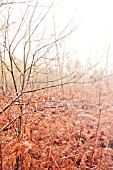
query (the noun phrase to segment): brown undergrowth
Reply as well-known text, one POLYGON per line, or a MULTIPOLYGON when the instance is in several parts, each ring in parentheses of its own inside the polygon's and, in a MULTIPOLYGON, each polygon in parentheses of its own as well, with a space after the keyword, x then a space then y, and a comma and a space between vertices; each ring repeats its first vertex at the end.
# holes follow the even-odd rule
MULTIPOLYGON (((65 90, 64 93, 59 92, 59 93, 55 90, 51 92, 33 93, 27 94, 20 97, 20 103, 14 101, 13 105, 0 115, 0 158, 1 164, 0 166, 2 170, 40 170, 60 170, 58 169, 65 170, 109 170, 113 169, 113 134, 112 130, 113 126, 113 104, 112 100, 113 98, 112 94, 106 94, 102 93, 101 97, 99 92, 97 96, 88 88, 83 90, 78 89, 76 92, 73 90, 65 90), (21 121, 22 128, 21 129, 21 137, 18 141, 18 118, 20 114, 19 105, 21 105, 23 113, 21 121), (19 163, 17 168, 16 163, 17 159, 19 159, 19 163)), ((1 93, 0 109, 2 110, 13 98, 12 94, 8 94, 3 98, 1 93)))

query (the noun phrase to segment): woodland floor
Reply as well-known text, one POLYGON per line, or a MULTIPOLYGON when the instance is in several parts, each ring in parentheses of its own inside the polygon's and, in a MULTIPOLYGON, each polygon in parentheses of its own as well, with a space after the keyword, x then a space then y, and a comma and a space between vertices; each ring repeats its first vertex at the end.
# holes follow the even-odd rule
MULTIPOLYGON (((0 159, 1 163, 0 170, 60 170, 113 170, 113 92, 106 93, 103 88, 99 87, 92 89, 92 87, 84 87, 76 87, 76 89, 69 88, 65 88, 63 93, 57 90, 46 91, 26 94, 20 97, 20 103, 16 102, 10 107, 0 115, 0 147, 0 159), (17 127, 19 126, 18 121, 21 116, 21 128, 17 127), (22 111, 21 113, 19 109, 21 104, 22 111), (20 134, 18 129, 21 129, 20 134)), ((0 112, 8 104, 12 101, 14 97, 11 93, 7 93, 4 98, 1 93, 0 104, 0 112)))

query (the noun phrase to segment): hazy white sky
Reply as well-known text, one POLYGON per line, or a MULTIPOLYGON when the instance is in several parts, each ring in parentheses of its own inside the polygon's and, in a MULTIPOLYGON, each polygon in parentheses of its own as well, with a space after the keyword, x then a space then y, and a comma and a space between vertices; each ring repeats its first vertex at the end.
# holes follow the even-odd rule
POLYGON ((69 42, 69 46, 70 50, 71 48, 77 52, 78 52, 78 56, 81 58, 86 58, 90 55, 94 59, 101 57, 102 55, 104 56, 109 44, 109 42, 111 47, 109 59, 110 57, 110 64, 111 62, 113 63, 112 55, 113 55, 113 18, 113 1, 111 0, 66 0, 68 1, 67 4, 65 3, 64 7, 67 11, 66 15, 67 15, 76 9, 76 22, 79 26, 74 34, 74 35, 71 36, 71 41, 69 42), (80 22, 80 26, 79 24, 80 22))
MULTIPOLYGON (((75 16, 71 24, 70 28, 76 24, 77 28, 75 32, 65 41, 65 47, 68 52, 69 50, 72 57, 77 57, 81 60, 84 61, 88 59, 88 57, 91 57, 91 60, 95 60, 102 57, 102 55, 104 59, 106 55, 106 53, 110 42, 110 51, 109 58, 110 64, 113 63, 113 27, 113 0, 54 0, 55 6, 54 4, 54 8, 52 7, 51 11, 48 15, 46 19, 45 28, 43 24, 43 27, 47 33, 46 34, 50 33, 52 31, 53 25, 53 9, 54 11, 55 21, 57 30, 61 30, 67 25, 69 21, 73 16, 75 13, 75 16)), ((39 18, 38 15, 43 14, 44 10, 48 9, 46 7, 54 1, 52 0, 39 0, 39 3, 40 7, 39 7, 37 12, 36 13, 36 17, 39 18)), ((24 6, 21 5, 21 9, 17 4, 14 9, 13 18, 19 20, 20 12, 24 11, 24 6)), ((20 52, 20 49, 17 50, 18 56, 20 52)), ((13 33, 15 32, 13 31, 18 29, 16 28, 12 31, 12 35, 13 33)), ((33 2, 37 0, 34 0, 30 2, 33 2)), ((39 29, 37 34, 40 32, 39 29)), ((39 27, 41 31, 42 27, 41 28, 39 27)))

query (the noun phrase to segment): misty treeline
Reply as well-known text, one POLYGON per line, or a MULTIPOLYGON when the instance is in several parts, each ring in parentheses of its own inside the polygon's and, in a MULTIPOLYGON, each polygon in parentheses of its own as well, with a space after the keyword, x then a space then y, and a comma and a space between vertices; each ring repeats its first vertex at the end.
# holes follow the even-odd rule
MULTIPOLYGON (((41 63, 32 66, 32 70, 30 70, 31 66, 30 64, 27 64, 24 79, 27 90, 31 90, 44 87, 55 86, 59 85, 59 86, 67 84, 75 85, 76 84, 85 84, 90 83, 94 85, 95 84, 104 84, 106 83, 110 85, 112 81, 112 75, 106 77, 106 70, 104 69, 100 69, 96 66, 99 64, 97 64, 93 66, 92 65, 84 68, 78 59, 75 59, 75 61, 69 57, 64 59, 66 60, 61 64, 61 70, 59 70, 59 67, 57 63, 50 64, 46 63, 43 58, 41 63)), ((0 72, 0 89, 4 91, 4 92, 11 89, 14 89, 13 79, 12 74, 10 62, 9 60, 4 61, 1 53, 0 59, 1 63, 0 72)), ((15 57, 13 57, 13 61, 14 61, 12 66, 13 68, 13 73, 15 78, 15 82, 18 90, 21 90, 22 86, 23 77, 24 71, 24 66, 25 68, 23 61, 18 59, 15 57)))

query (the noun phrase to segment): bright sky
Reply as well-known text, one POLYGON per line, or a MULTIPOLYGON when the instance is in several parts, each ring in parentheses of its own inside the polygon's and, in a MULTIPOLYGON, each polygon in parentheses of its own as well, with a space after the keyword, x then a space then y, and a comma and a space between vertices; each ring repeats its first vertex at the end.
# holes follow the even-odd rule
MULTIPOLYGON (((46 35, 51 32, 52 32, 53 26, 53 9, 54 11, 54 15, 55 19, 56 29, 58 31, 62 30, 68 23, 75 13, 75 16, 70 26, 70 28, 76 25, 77 27, 76 31, 67 39, 65 41, 65 45, 66 51, 69 51, 71 56, 73 57, 77 57, 84 62, 85 61, 86 61, 90 56, 92 61, 96 60, 102 57, 105 59, 109 44, 110 44, 109 63, 113 63, 113 58, 112 60, 113 52, 113 19, 112 21, 113 13, 113 0, 54 0, 55 5, 54 4, 54 8, 51 9, 51 11, 48 15, 45 22, 45 27, 43 23, 41 28, 40 26, 37 35, 43 27, 47 33, 46 34, 46 35)), ((48 4, 52 4, 50 3, 54 1, 53 0, 39 0, 40 7, 36 13, 36 16, 38 19, 38 15, 43 14, 47 8, 48 4)), ((13 15, 14 19, 19 18, 16 20, 19 20, 20 12, 25 11, 24 6, 21 5, 21 10, 19 5, 15 6, 13 15)), ((17 52, 17 56, 20 56, 20 50, 18 47, 17 52)), ((14 29, 11 33, 13 34, 14 33, 14 29)), ((37 0, 33 0, 32 3, 35 1, 37 0)), ((17 28, 13 28, 16 30, 17 30, 17 28)))
POLYGON ((72 11, 74 11, 74 9, 77 9, 76 14, 76 22, 79 26, 74 34, 74 35, 71 36, 71 40, 69 43, 69 48, 71 48, 77 52, 80 59, 81 58, 86 58, 90 56, 93 59, 95 59, 106 55, 106 51, 108 48, 110 42, 111 49, 110 50, 110 54, 109 59, 110 57, 110 63, 112 62, 113 64, 112 54, 113 56, 113 19, 112 21, 113 14, 113 1, 111 0, 67 0, 68 2, 66 6, 64 7, 67 9, 67 13, 72 11), (79 24, 80 22, 80 26, 79 24))

